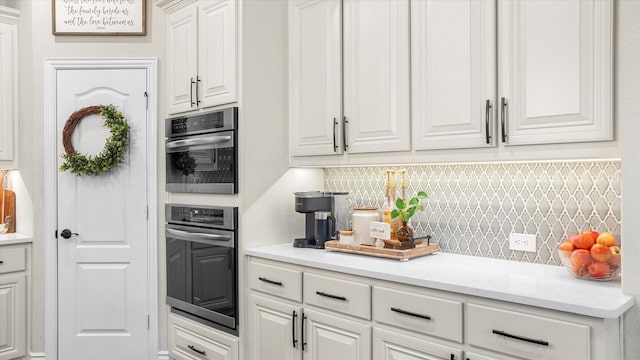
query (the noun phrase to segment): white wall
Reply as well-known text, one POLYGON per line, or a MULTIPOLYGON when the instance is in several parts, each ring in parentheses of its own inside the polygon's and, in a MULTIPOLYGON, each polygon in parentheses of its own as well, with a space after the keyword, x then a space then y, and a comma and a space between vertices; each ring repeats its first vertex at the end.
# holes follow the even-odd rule
MULTIPOLYGON (((30 347, 31 352, 40 353, 44 352, 44 241, 56 241, 52 234, 43 234, 43 191, 44 187, 43 140, 43 59, 60 58, 155 57, 159 58, 159 73, 164 74, 166 16, 153 5, 153 1, 147 1, 147 36, 108 36, 104 37, 72 36, 52 36, 51 0, 3 0, 3 4, 20 10, 20 55, 20 62, 19 149, 20 173, 33 202, 33 220, 34 224, 32 298, 32 335, 30 347)), ((163 102, 158 101, 158 121, 163 121, 165 114, 163 102)), ((162 90, 164 80, 161 76, 158 85, 161 93, 157 95, 160 100, 166 98, 162 90)), ((158 142, 160 148, 163 144, 162 135, 160 131, 158 142)), ((164 330, 160 341, 164 343, 164 330)))

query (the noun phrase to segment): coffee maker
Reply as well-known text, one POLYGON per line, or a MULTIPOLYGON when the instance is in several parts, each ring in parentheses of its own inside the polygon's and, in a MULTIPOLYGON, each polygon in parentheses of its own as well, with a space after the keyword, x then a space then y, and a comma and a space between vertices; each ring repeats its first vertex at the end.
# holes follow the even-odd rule
POLYGON ((348 196, 348 192, 337 192, 307 191, 307 192, 295 192, 295 210, 296 212, 305 214, 305 237, 294 239, 293 247, 314 248, 324 248, 324 242, 336 238, 337 231, 342 229, 350 216, 350 212, 344 209, 344 197, 348 196))

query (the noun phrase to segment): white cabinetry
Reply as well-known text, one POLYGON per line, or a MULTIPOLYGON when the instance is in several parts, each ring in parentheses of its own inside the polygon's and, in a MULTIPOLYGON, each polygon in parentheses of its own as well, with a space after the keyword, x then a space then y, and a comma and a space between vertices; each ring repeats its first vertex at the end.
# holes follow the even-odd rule
POLYGON ((290 112, 291 156, 338 154, 343 152, 360 153, 410 150, 409 96, 409 4, 407 0, 302 0, 290 2, 290 112))
POLYGON ((11 8, 0 6, 0 169, 12 169, 17 168, 18 108, 18 24, 19 12, 11 8))
POLYGON ((239 360, 239 343, 237 338, 233 337, 173 314, 169 314, 169 350, 172 358, 178 360, 239 360))
POLYGON ((168 113, 172 114, 234 102, 238 99, 236 94, 237 80, 237 4, 235 0, 201 0, 180 8, 181 2, 174 3, 170 9, 178 8, 168 16, 167 88, 168 98, 168 113))
POLYGON ((499 90, 501 121, 501 141, 509 145, 574 142, 608 140, 613 137, 612 84, 613 27, 613 1, 520 1, 500 0, 498 9, 499 73, 499 90))
POLYGON ((373 360, 462 360, 462 349, 448 346, 432 342, 425 337, 418 337, 414 334, 410 335, 399 332, 395 330, 392 331, 381 328, 374 328, 373 339, 373 360))
POLYGON ((339 359, 350 360, 367 360, 371 359, 371 328, 369 324, 359 321, 355 321, 344 317, 309 309, 305 309, 303 313, 303 320, 302 324, 305 334, 301 340, 306 342, 303 359, 316 360, 335 360, 339 359))
POLYGON ((0 246, 0 360, 6 360, 20 358, 26 355, 27 321, 27 285, 29 270, 29 245, 25 244, 7 245, 0 246))

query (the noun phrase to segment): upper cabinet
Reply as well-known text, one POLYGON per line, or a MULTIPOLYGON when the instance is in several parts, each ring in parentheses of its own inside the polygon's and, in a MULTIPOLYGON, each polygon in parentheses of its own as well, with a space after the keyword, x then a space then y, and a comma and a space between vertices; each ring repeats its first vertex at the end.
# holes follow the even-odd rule
POLYGON ((501 0, 498 8, 499 24, 499 89, 501 124, 501 142, 510 145, 592 141, 612 139, 612 67, 613 45, 613 1, 563 1, 543 0, 519 1, 501 0))
POLYGON ((291 152, 293 156, 400 151, 410 149, 409 96, 409 6, 408 0, 297 0, 290 2, 289 20, 290 26, 290 122, 291 152))
POLYGON ((19 12, 11 8, 0 6, 0 169, 17 169, 18 107, 18 24, 19 12))
POLYGON ((178 9, 168 15, 167 91, 168 95, 168 113, 172 114, 235 102, 237 97, 237 5, 235 0, 201 0, 178 9))

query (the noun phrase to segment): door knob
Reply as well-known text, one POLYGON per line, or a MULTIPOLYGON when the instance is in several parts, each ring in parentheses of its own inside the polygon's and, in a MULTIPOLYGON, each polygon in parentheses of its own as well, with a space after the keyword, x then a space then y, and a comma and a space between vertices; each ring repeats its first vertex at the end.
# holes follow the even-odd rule
POLYGON ((78 235, 77 233, 73 233, 68 229, 64 229, 60 234, 64 239, 68 239, 73 235, 78 235))

